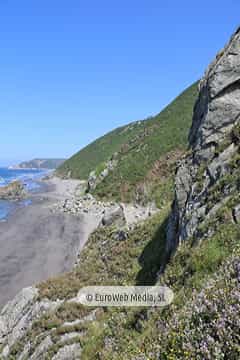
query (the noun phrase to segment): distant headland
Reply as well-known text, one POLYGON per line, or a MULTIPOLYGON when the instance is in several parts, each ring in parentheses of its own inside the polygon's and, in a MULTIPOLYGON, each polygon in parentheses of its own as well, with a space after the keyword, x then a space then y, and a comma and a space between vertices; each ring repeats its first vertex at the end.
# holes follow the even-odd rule
POLYGON ((58 168, 66 159, 31 159, 33 160, 23 162, 16 165, 10 166, 9 169, 49 169, 49 170, 58 168))

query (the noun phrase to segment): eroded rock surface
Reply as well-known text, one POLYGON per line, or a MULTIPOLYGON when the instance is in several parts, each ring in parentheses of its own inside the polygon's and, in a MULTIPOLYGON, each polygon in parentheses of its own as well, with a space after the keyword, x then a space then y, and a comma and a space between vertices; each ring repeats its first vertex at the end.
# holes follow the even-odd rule
POLYGON ((24 288, 11 302, 10 300, 0 313, 0 347, 2 350, 2 354, 0 351, 0 358, 7 359, 9 358, 9 353, 11 348, 15 343, 23 338, 26 334, 28 330, 32 328, 33 321, 35 321, 42 315, 48 311, 54 310, 62 302, 40 301, 37 300, 38 294, 38 289, 34 287, 24 288))
MULTIPOLYGON (((212 218, 216 217, 216 224, 218 220, 218 215, 223 207, 233 206, 238 200, 236 195, 239 189, 239 175, 238 170, 239 166, 240 120, 240 29, 238 29, 225 47, 217 56, 215 60, 211 63, 199 85, 199 96, 194 109, 193 121, 189 136, 189 143, 190 149, 189 153, 178 165, 175 184, 175 198, 167 232, 168 244, 168 250, 172 251, 178 244, 191 237, 196 238, 206 237, 211 228, 209 224, 212 218)), ((236 222, 239 218, 239 209, 235 207, 234 214, 236 222)))
POLYGON ((114 209, 109 209, 105 210, 104 217, 103 215, 102 221, 102 225, 105 226, 110 226, 114 224, 120 226, 124 226, 126 223, 126 218, 125 218, 123 206, 119 205, 118 205, 113 208, 114 209))

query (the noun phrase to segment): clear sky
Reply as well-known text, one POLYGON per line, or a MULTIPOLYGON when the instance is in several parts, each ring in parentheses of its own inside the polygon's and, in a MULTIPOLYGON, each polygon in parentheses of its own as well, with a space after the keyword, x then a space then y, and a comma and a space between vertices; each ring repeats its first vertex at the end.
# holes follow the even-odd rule
POLYGON ((132 121, 142 119, 159 111, 186 87, 201 77, 205 68, 239 24, 240 4, 239 0, 203 0, 199 1, 185 0, 123 0, 119 1, 93 0, 86 1, 76 0, 0 0, 0 111, 1 127, 0 150, 0 165, 11 162, 39 157, 68 157, 92 140, 114 128, 132 121))

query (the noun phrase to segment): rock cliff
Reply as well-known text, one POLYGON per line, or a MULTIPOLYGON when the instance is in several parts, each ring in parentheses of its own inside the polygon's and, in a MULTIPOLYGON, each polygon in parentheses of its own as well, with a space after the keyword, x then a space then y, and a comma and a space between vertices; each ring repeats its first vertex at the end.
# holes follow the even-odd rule
POLYGON ((240 200, 238 195, 239 187, 239 169, 240 153, 239 149, 240 131, 240 29, 238 29, 231 38, 229 42, 222 51, 218 53, 215 60, 211 63, 199 85, 199 96, 194 109, 193 120, 189 135, 189 152, 178 164, 175 183, 175 198, 168 226, 167 235, 168 250, 172 251, 180 243, 188 239, 198 240, 208 235, 214 231, 223 216, 232 216, 232 221, 239 221, 240 200))

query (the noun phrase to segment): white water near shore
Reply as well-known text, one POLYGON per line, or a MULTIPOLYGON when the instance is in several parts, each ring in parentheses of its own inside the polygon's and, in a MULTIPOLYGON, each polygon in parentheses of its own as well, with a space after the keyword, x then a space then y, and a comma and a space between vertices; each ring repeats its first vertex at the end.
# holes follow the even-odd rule
MULTIPOLYGON (((49 174, 50 170, 28 169, 18 169, 0 168, 0 187, 4 187, 14 181, 21 181, 23 184, 27 192, 34 193, 40 191, 43 184, 38 181, 43 177, 49 174)), ((29 201, 9 201, 0 199, 0 221, 4 221, 16 208, 20 208, 25 206, 29 204, 29 201)))

